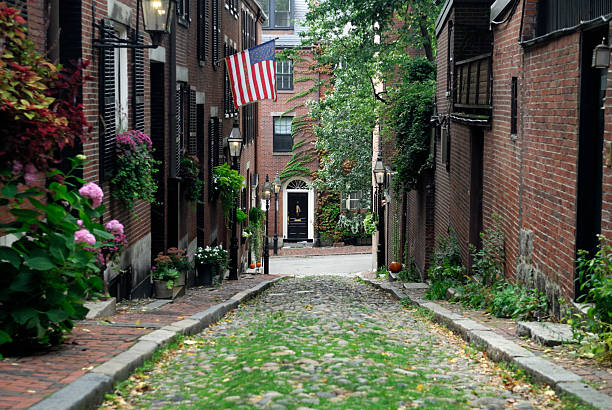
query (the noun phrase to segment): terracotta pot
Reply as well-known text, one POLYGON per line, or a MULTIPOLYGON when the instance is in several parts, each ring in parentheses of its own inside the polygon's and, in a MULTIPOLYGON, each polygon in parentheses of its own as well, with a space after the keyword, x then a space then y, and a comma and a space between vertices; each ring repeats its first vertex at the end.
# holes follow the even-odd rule
POLYGON ((391 262, 389 265, 389 270, 393 273, 397 273, 401 270, 402 266, 401 263, 397 262, 391 262))
POLYGON ((255 268, 255 264, 251 263, 249 267, 251 268, 249 269, 254 269, 255 268))
POLYGON ((261 267, 261 262, 257 262, 256 265, 258 268, 261 267))

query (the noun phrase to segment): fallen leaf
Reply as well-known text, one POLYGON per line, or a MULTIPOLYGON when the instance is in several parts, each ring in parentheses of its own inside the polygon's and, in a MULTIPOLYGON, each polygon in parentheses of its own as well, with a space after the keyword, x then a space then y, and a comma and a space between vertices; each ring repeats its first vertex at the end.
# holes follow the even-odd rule
POLYGON ((422 384, 418 384, 416 387, 417 391, 419 391, 419 392, 423 389, 423 385, 422 384))

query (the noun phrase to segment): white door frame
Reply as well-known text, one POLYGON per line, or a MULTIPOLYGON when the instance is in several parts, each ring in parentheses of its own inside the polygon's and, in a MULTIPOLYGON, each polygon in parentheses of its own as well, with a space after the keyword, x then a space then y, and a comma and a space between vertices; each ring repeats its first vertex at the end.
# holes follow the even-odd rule
POLYGON ((287 206, 288 193, 301 193, 308 192, 308 239, 313 240, 314 238, 314 210, 315 202, 314 189, 312 186, 310 181, 306 178, 296 177, 298 178, 291 178, 283 184, 282 194, 283 214, 283 239, 287 239, 288 231, 288 221, 287 206), (287 189, 286 187, 292 182, 298 180, 302 181, 306 183, 309 189, 287 189))

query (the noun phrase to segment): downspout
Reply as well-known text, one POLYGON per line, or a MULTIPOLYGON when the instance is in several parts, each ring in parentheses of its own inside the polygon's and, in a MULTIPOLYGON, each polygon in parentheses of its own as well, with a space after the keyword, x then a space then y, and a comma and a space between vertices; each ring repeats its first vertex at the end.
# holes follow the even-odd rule
POLYGON ((170 177, 175 179, 178 175, 177 165, 174 160, 177 154, 176 149, 176 140, 177 136, 176 131, 176 112, 177 108, 176 103, 176 18, 172 18, 169 40, 168 61, 169 68, 168 97, 168 115, 170 151, 170 177))
POLYGON ((60 52, 59 48, 60 46, 59 39, 59 0, 48 0, 49 14, 49 23, 47 33, 47 56, 53 64, 59 64, 59 59, 60 52))

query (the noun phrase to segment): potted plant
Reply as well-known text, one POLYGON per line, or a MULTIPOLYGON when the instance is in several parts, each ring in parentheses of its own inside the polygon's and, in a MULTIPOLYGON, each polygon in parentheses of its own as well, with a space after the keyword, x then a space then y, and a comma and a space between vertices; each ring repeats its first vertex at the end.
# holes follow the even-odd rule
POLYGON ((167 299, 173 297, 173 290, 176 284, 176 280, 180 278, 181 274, 173 265, 171 257, 160 253, 155 259, 155 264, 152 270, 152 275, 155 291, 156 298, 167 299))
POLYGON ((194 254, 194 260, 197 272, 196 278, 196 283, 199 285, 209 286, 213 284, 213 278, 217 277, 220 283, 222 280, 224 271, 227 265, 227 251, 223 249, 221 245, 211 247, 207 245, 205 248, 199 247, 194 254))
POLYGON ((167 250, 167 254, 172 260, 173 267, 181 273, 181 277, 177 280, 176 285, 180 286, 184 286, 186 283, 186 277, 191 277, 189 282, 192 286, 193 282, 194 264, 189 258, 189 256, 185 250, 173 247, 167 250))

